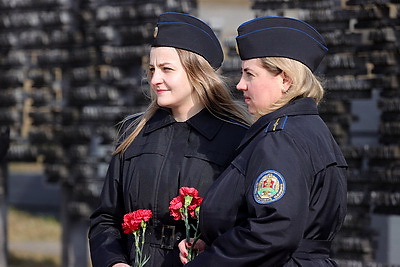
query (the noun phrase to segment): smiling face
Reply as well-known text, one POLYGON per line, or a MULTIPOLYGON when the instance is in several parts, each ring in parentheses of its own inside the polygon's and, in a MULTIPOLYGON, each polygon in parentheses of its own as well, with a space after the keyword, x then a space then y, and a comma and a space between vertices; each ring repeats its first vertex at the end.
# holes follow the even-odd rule
POLYGON ((162 107, 170 108, 175 119, 179 121, 185 121, 202 109, 202 106, 198 99, 197 95, 190 83, 187 74, 175 48, 167 47, 151 47, 149 68, 150 76, 150 85, 157 98, 157 104, 162 107))
POLYGON ((267 113, 269 108, 271 108, 274 103, 281 98, 286 90, 287 90, 284 84, 283 74, 279 74, 277 75, 269 71, 261 65, 260 59, 256 58, 254 59, 244 60, 242 63, 242 73, 240 81, 236 86, 238 90, 242 91, 249 112, 257 117, 259 117, 267 113))

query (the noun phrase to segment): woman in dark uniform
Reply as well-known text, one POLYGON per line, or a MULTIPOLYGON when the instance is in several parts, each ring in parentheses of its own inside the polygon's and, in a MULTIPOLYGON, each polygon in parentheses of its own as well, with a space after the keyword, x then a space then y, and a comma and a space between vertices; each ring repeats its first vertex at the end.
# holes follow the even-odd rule
POLYGON ((235 103, 227 87, 216 72, 223 60, 223 52, 216 36, 209 26, 200 20, 187 14, 168 12, 160 15, 155 32, 149 60, 148 77, 151 89, 152 102, 144 114, 124 121, 123 137, 112 158, 106 177, 99 206, 92 215, 89 235, 91 258, 94 267, 129 266, 134 263, 135 251, 132 234, 127 235, 122 233, 121 226, 124 214, 140 209, 152 210, 153 216, 147 229, 143 254, 151 257, 146 266, 182 266, 178 256, 177 243, 186 236, 183 221, 175 221, 169 212, 169 202, 179 194, 179 188, 183 186, 195 187, 202 197, 213 182, 231 161, 234 150, 239 144, 249 125, 245 108, 235 103))
MULTIPOLYGON (((237 44, 242 63, 242 75, 237 87, 243 94, 250 113, 258 119, 250 128, 238 149, 239 153, 228 167, 207 192, 200 211, 200 225, 203 239, 207 245, 202 253, 185 266, 273 267, 282 266, 337 266, 330 256, 331 242, 341 227, 346 214, 346 181, 347 165, 339 147, 327 127, 318 114, 317 105, 323 96, 323 89, 314 72, 328 50, 321 35, 309 25, 299 20, 285 17, 261 17, 242 24, 238 29, 237 44)), ((181 260, 186 263, 187 244, 183 241, 179 244, 181 260)), ((197 249, 204 249, 199 243, 197 249)))

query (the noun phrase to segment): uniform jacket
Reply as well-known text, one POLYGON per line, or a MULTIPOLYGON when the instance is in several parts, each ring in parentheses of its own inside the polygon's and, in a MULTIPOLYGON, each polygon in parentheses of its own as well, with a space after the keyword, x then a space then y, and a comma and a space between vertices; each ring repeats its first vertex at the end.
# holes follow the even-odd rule
POLYGON ((329 248, 331 242, 343 223, 346 211, 346 175, 347 164, 338 146, 327 127, 318 114, 314 100, 310 98, 299 98, 276 111, 262 117, 250 127, 239 148, 240 152, 230 165, 211 187, 205 197, 200 212, 200 224, 202 235, 209 247, 186 266, 212 267, 217 266, 242 267, 313 266, 336 266, 329 256, 329 248))
POLYGON ((208 110, 204 109, 186 122, 176 122, 167 109, 159 109, 146 125, 123 155, 113 156, 107 172, 99 206, 92 215, 89 237, 92 262, 94 267, 106 267, 117 262, 122 262, 133 264, 135 252, 132 234, 127 235, 122 233, 121 226, 124 214, 140 209, 152 209, 153 217, 150 221, 151 226, 147 230, 146 242, 144 254, 151 256, 147 266, 181 266, 176 245, 184 236, 184 225, 182 221, 174 221, 169 212, 169 202, 179 194, 179 188, 183 186, 195 187, 202 197, 211 184, 227 166, 232 159, 233 152, 238 146, 248 128, 232 121, 223 120, 212 115, 208 110), (164 239, 160 236, 167 235, 164 239))

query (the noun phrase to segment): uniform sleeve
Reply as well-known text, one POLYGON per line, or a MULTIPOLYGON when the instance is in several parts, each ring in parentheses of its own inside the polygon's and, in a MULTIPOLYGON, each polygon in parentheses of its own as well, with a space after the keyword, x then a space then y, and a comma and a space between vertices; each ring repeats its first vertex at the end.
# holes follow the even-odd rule
POLYGON ((247 205, 247 216, 242 223, 232 228, 215 239, 211 246, 198 256, 187 266, 224 266, 237 267, 260 266, 280 266, 289 260, 291 255, 296 249, 303 236, 308 211, 309 183, 306 177, 310 177, 310 165, 309 158, 304 149, 300 146, 288 135, 282 131, 266 135, 255 148, 248 160, 247 171, 243 175, 246 185, 245 201, 247 205), (276 197, 266 198, 260 197, 262 185, 265 181, 263 177, 270 172, 282 178, 276 179, 275 183, 279 182, 283 191, 275 190, 271 195, 276 197))
POLYGON ((112 157, 106 176, 98 207, 93 213, 90 218, 89 240, 90 250, 93 267, 108 267, 115 263, 120 262, 127 263, 127 253, 124 244, 126 244, 121 228, 122 220, 124 213, 123 201, 119 177, 120 177, 120 155, 116 155, 112 157))

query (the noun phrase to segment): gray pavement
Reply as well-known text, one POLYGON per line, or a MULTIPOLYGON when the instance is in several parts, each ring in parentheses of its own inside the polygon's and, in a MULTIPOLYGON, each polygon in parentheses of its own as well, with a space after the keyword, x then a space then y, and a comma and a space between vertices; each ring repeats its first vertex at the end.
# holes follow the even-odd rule
POLYGON ((40 242, 34 241, 30 242, 9 242, 8 247, 9 251, 14 253, 19 252, 36 254, 52 256, 61 256, 61 245, 59 242, 47 241, 40 242))

